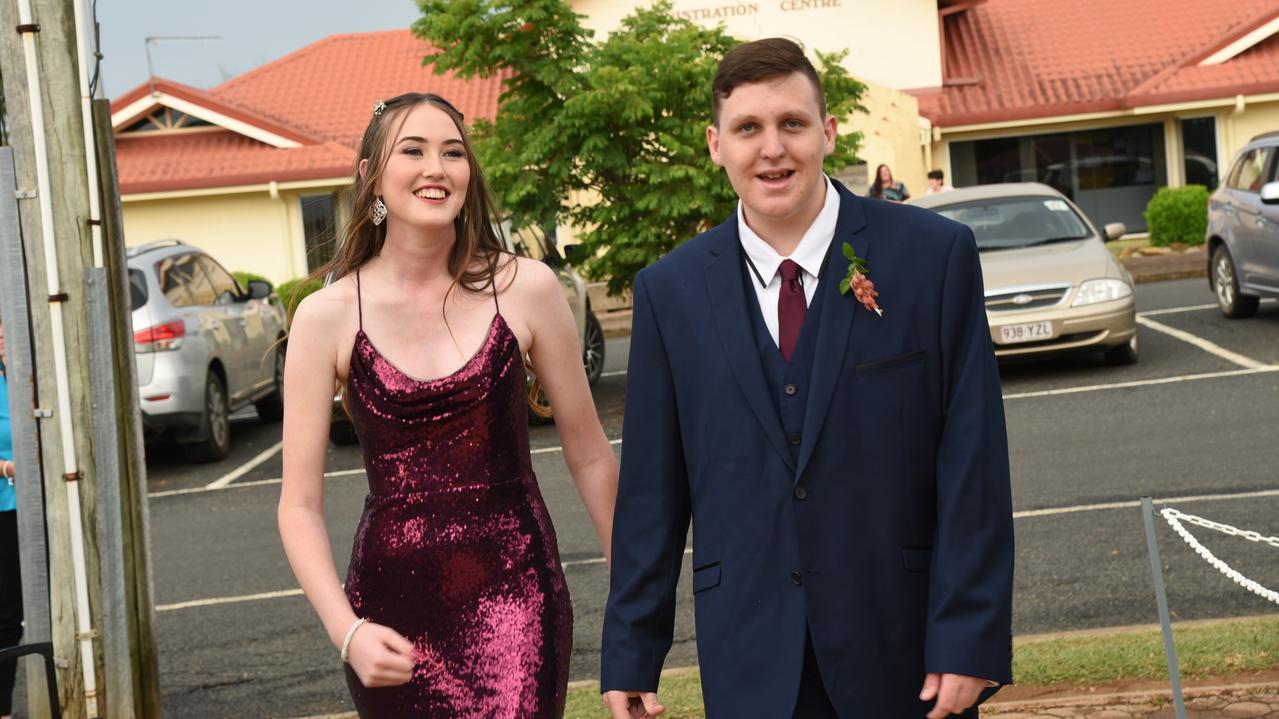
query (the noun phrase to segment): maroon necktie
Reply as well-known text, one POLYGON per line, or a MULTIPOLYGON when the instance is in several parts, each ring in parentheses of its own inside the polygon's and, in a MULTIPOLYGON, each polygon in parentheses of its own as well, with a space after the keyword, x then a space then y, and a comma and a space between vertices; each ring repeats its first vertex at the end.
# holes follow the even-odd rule
POLYGON ((782 280, 778 302, 778 333, 779 347, 785 360, 789 361, 802 327, 807 307, 804 289, 800 279, 802 270, 799 265, 790 259, 785 259, 779 267, 782 280))

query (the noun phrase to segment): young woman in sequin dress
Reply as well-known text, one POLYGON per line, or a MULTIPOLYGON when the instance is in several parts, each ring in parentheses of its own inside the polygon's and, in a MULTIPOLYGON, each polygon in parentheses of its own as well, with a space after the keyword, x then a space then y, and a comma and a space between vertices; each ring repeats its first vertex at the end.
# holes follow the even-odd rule
POLYGON ((347 683, 361 717, 540 718, 563 714, 572 636, 572 614, 554 533, 531 467, 527 428, 526 355, 554 408, 565 459, 608 557, 617 469, 612 450, 600 427, 581 362, 575 323, 555 275, 544 264, 507 254, 495 228, 490 195, 470 146, 460 112, 437 95, 408 94, 378 104, 363 140, 352 192, 353 207, 335 258, 316 275, 332 274, 334 281, 299 304, 291 326, 285 375, 284 474, 278 521, 289 562, 336 648, 347 647, 347 683), (323 477, 334 383, 344 387, 365 458, 369 492, 357 531, 344 588, 336 572, 323 516, 323 477))

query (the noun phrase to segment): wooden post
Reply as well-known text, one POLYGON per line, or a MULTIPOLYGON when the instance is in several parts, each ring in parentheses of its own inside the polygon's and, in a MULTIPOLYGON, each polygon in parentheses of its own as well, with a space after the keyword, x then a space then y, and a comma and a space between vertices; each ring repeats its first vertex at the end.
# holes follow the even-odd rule
POLYGON ((143 439, 131 317, 130 288, 109 100, 95 100, 93 109, 104 239, 103 256, 109 290, 110 322, 114 345, 112 354, 115 397, 115 424, 119 439, 118 489, 116 499, 120 526, 103 530, 112 532, 123 551, 118 583, 106 569, 104 556, 104 596, 109 598, 108 585, 119 586, 122 605, 115 614, 108 609, 106 631, 115 633, 119 640, 106 642, 109 652, 107 667, 107 716, 160 718, 160 700, 154 606, 152 597, 148 506, 143 439))
POLYGON ((104 677, 101 637, 102 619, 90 382, 83 268, 93 265, 89 230, 87 176, 73 7, 69 0, 0 0, 0 65, 5 69, 3 83, 12 140, 30 292, 37 406, 40 410, 41 463, 44 473, 49 559, 50 622, 62 711, 68 719, 86 719, 104 714, 100 703, 104 677), (30 99, 35 95, 43 100, 36 110, 43 123, 45 140, 38 149, 30 99), (38 152, 47 153, 47 177, 38 176, 38 152), (50 263, 55 263, 59 286, 49 288, 50 263), (48 254, 44 240, 51 229, 56 257, 48 254), (31 63, 24 44, 34 37, 35 63, 31 63), (69 419, 73 452, 64 451, 69 419), (30 2, 30 17, 25 19, 19 2, 30 2), (80 516, 75 516, 70 492, 77 495, 80 516), (55 350, 57 342, 65 344, 62 358, 55 350), (86 691, 87 678, 98 690, 86 691), (79 568, 72 560, 82 555, 79 568))

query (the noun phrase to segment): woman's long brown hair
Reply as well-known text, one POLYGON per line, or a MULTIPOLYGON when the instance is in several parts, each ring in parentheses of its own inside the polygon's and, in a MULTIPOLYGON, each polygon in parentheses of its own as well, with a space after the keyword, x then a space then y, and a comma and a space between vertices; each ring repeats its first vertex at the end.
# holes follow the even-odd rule
MULTIPOLYGON (((394 140, 412 108, 424 104, 438 108, 450 117, 461 136, 470 170, 470 178, 462 211, 454 222, 456 240, 447 260, 452 283, 445 297, 459 286, 467 291, 479 292, 491 289, 496 292, 497 275, 513 257, 507 249, 494 213, 495 201, 481 169, 477 163, 462 113, 443 97, 432 93, 406 93, 380 102, 362 137, 354 171, 349 212, 338 238, 335 252, 331 259, 308 276, 307 283, 324 278, 331 282, 357 271, 381 252, 386 238, 386 224, 373 225, 372 209, 377 196, 375 190, 390 156, 394 140), (367 160, 362 173, 359 165, 367 160)), ((534 400, 541 392, 535 377, 529 387, 529 403, 531 410, 544 417, 550 414, 534 400)))

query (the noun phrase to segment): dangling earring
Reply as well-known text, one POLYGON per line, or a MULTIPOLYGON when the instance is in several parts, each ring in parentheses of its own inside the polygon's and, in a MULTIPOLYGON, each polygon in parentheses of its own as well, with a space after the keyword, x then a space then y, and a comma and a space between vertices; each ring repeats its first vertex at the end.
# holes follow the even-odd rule
POLYGON ((387 215, 387 209, 381 197, 377 197, 372 205, 371 214, 371 219, 374 226, 380 225, 385 219, 387 215))

